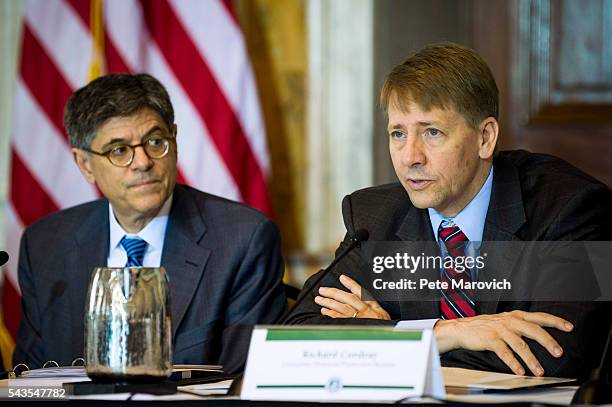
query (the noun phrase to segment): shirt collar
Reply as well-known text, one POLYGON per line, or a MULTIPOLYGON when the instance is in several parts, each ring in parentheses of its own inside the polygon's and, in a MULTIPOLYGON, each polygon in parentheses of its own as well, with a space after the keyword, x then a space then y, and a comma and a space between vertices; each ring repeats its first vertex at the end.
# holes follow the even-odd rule
POLYGON ((134 237, 139 237, 147 242, 151 249, 157 249, 161 250, 163 246, 165 231, 173 198, 173 194, 171 194, 162 207, 159 212, 142 230, 135 234, 129 233, 124 230, 115 217, 112 206, 109 201, 109 214, 110 236, 110 251, 118 247, 123 236, 134 237))
POLYGON ((452 218, 447 218, 433 208, 428 208, 429 215, 431 222, 434 234, 437 240, 439 224, 443 221, 452 221, 460 228, 470 241, 477 242, 482 241, 484 226, 490 200, 492 190, 493 172, 493 165, 488 176, 480 190, 477 194, 461 212, 452 218))

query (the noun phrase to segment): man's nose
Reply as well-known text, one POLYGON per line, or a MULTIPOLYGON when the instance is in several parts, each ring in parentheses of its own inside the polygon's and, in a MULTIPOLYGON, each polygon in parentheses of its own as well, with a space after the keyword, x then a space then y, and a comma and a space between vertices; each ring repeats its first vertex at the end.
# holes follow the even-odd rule
POLYGON ((423 142, 420 137, 416 136, 408 136, 405 144, 402 149, 402 164, 409 167, 423 165, 426 163, 426 156, 424 150, 423 142))
POLYGON ((142 170, 148 170, 153 164, 152 160, 146 153, 142 146, 134 147, 134 156, 131 165, 132 168, 142 170))

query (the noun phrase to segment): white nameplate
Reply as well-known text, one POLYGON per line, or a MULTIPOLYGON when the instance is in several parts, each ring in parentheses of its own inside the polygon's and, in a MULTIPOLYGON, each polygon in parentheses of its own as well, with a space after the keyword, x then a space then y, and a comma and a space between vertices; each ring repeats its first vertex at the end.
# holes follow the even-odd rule
POLYGON ((431 330, 415 331, 399 331, 389 327, 337 326, 302 326, 298 327, 276 326, 256 326, 252 335, 242 389, 241 398, 251 400, 304 400, 331 401, 335 400, 356 401, 395 401, 412 397, 431 396, 444 399, 445 393, 436 343, 431 330))

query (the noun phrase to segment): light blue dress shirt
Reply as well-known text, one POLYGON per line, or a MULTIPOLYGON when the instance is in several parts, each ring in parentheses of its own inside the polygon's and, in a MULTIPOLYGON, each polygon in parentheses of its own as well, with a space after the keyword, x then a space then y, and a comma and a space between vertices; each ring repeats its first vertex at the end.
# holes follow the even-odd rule
MULTIPOLYGON (((493 173, 493 165, 488 176, 480 190, 477 194, 459 214, 452 218, 447 218, 433 208, 428 208, 429 215, 434 235, 442 251, 442 254, 445 255, 446 248, 439 238, 438 233, 438 229, 442 221, 452 221, 455 225, 459 227, 470 241, 466 249, 466 255, 475 256, 479 248, 483 235, 485 222, 492 191, 493 173)), ((425 319, 419 320, 400 321, 396 325, 396 329, 432 329, 439 319, 425 319)))
POLYGON ((492 191, 493 173, 493 167, 491 167, 488 177, 478 193, 459 214, 452 218, 448 218, 432 208, 428 208, 429 215, 434 235, 438 241, 442 248, 442 243, 439 239, 438 234, 438 229, 442 221, 451 221, 462 230, 470 242, 481 242, 483 235, 485 221, 492 191))
POLYGON ((107 260, 107 267, 124 267, 127 262, 127 254, 120 242, 124 235, 130 238, 139 237, 147 242, 147 247, 144 254, 143 263, 143 267, 159 267, 161 264, 161 260, 167 224, 173 196, 172 194, 164 204, 157 215, 140 231, 136 234, 127 233, 120 225, 115 216, 111 205, 109 202, 109 219, 110 233, 109 252, 107 260))

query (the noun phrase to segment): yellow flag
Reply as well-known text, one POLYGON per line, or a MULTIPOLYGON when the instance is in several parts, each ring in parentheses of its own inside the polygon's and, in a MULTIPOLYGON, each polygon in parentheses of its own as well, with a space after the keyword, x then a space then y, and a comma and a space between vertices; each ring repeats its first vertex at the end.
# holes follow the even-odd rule
POLYGON ((10 370, 12 367, 12 361, 11 363, 12 354, 14 350, 15 344, 2 319, 0 313, 0 349, 2 356, 3 362, 5 369, 10 370))
POLYGON ((104 47, 104 35, 103 12, 103 0, 91 0, 90 17, 90 24, 92 36, 92 57, 88 76, 88 80, 91 81, 104 74, 105 72, 104 47))

